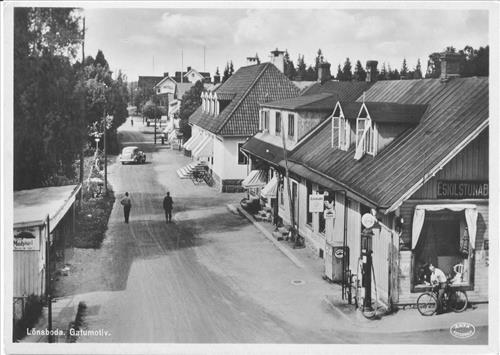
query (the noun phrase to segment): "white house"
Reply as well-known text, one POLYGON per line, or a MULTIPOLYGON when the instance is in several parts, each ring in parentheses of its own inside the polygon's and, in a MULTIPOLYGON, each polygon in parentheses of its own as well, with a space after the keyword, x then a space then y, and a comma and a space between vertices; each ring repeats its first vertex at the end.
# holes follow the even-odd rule
POLYGON ((192 130, 192 136, 185 144, 185 149, 191 151, 193 158, 206 160, 216 186, 223 192, 231 192, 242 191, 241 182, 247 175, 247 157, 241 150, 242 145, 254 134, 259 130, 259 104, 266 102, 293 97, 299 94, 298 88, 274 65, 270 63, 240 67, 229 79, 214 90, 206 91, 202 94, 202 104, 192 115, 189 120, 192 130))

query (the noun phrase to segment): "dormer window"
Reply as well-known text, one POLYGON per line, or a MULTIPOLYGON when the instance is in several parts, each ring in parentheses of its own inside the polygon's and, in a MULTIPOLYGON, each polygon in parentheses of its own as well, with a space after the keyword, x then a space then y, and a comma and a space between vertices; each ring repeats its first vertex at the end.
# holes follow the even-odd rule
POLYGON ((203 92, 201 96, 202 100, 202 112, 207 113, 209 110, 209 105, 207 97, 208 96, 206 92, 203 92))
POLYGON ((375 156, 376 154, 376 127, 374 123, 370 118, 367 112, 365 107, 363 107, 357 119, 356 128, 356 146, 355 159, 358 160, 362 158, 365 153, 375 156))
POLYGON ((337 105, 332 116, 332 148, 340 149, 345 151, 349 149, 350 143, 350 125, 349 121, 345 118, 343 113, 339 105, 337 105))

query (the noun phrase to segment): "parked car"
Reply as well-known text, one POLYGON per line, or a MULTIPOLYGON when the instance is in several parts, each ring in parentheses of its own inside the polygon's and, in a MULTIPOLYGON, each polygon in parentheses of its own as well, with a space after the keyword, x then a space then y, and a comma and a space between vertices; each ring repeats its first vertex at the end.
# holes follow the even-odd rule
POLYGON ((129 163, 145 163, 146 161, 146 154, 137 147, 135 146, 130 146, 128 147, 124 147, 120 156, 120 160, 122 164, 129 163))

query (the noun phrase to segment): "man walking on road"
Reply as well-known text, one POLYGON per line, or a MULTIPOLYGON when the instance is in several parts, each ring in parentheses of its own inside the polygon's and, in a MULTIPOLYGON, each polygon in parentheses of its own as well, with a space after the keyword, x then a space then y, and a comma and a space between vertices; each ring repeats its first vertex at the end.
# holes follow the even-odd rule
POLYGON ((129 218, 131 207, 131 200, 129 196, 128 192, 126 192, 124 197, 121 199, 121 203, 124 207, 124 213, 125 223, 129 223, 129 218))
POLYGON ((171 197, 169 192, 168 191, 166 195, 164 198, 163 203, 163 207, 165 211, 166 224, 167 223, 171 223, 172 211, 173 205, 173 201, 171 197))

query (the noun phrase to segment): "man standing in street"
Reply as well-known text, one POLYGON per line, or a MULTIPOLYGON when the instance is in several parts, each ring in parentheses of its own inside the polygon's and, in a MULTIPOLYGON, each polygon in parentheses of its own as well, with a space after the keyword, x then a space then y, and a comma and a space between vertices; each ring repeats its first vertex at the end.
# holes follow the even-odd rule
POLYGON ((168 191, 166 195, 164 198, 163 203, 163 207, 165 211, 166 223, 171 223, 172 211, 173 205, 173 201, 171 197, 169 192, 168 191))
POLYGON ((126 192, 124 197, 121 200, 121 204, 122 204, 124 209, 124 213, 125 223, 129 223, 129 218, 131 207, 131 200, 129 196, 128 192, 126 192))

